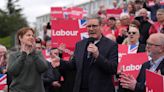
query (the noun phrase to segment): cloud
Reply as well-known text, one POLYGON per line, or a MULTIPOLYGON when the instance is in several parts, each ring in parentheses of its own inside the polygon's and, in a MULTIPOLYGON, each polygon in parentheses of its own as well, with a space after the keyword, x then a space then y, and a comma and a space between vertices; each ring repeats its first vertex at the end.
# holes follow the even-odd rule
POLYGON ((23 14, 25 14, 25 16, 29 22, 35 22, 37 16, 39 16, 50 12, 50 7, 55 6, 64 6, 70 4, 72 0, 59 0, 61 1, 57 0, 32 0, 34 1, 28 0, 20 0, 19 4, 20 4, 23 9, 23 14))
MULTIPOLYGON (((18 6, 19 4, 22 9, 23 7, 23 11, 22 12, 27 19, 29 23, 30 22, 31 23, 36 21, 36 17, 37 17, 50 12, 50 7, 55 6, 65 6, 69 5, 70 6, 75 5, 79 3, 88 1, 90 0, 79 0, 77 1, 79 2, 74 2, 78 0, 22 0, 21 0, 18 2, 18 6)), ((5 2, 7 1, 3 0, 0 0, 0 8, 5 7, 5 2)))

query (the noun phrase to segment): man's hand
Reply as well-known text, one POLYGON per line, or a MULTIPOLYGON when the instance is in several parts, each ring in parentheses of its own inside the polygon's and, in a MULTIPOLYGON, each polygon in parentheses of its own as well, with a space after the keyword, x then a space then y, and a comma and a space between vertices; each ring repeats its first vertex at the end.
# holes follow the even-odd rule
POLYGON ((92 53, 94 58, 97 58, 99 56, 99 52, 98 47, 94 44, 90 43, 87 48, 87 51, 92 53))
POLYGON ((58 48, 60 51, 64 52, 66 48, 66 45, 63 43, 61 43, 58 48))
POLYGON ((128 75, 124 73, 121 73, 120 78, 120 82, 122 87, 128 89, 129 89, 133 91, 135 90, 135 87, 137 82, 135 78, 131 75, 128 75))
POLYGON ((53 81, 52 83, 53 87, 57 88, 61 87, 61 83, 60 85, 59 81, 53 81))

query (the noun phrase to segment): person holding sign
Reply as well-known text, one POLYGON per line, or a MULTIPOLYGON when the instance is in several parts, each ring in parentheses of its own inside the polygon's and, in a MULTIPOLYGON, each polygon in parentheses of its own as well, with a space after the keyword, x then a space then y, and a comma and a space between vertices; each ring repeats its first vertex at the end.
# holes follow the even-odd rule
POLYGON ((76 74, 75 81, 74 85, 73 92, 115 92, 114 86, 112 80, 112 75, 116 74, 117 70, 118 62, 118 52, 117 48, 118 48, 117 44, 111 40, 105 37, 101 34, 101 21, 99 18, 95 17, 93 18, 89 18, 87 24, 87 28, 89 36, 90 37, 79 42, 77 42, 72 60, 68 62, 69 61, 64 61, 60 59, 60 62, 57 60, 55 61, 60 63, 60 64, 59 66, 61 69, 70 70, 76 70, 76 74))
POLYGON ((122 72, 120 76, 120 84, 122 88, 119 88, 118 92, 146 92, 145 89, 146 88, 145 85, 146 84, 145 79, 146 78, 145 73, 146 69, 149 69, 150 71, 157 72, 161 72, 162 75, 164 75, 164 39, 163 41, 164 37, 164 34, 160 33, 155 33, 151 35, 150 36, 147 41, 147 45, 146 47, 148 54, 151 58, 152 59, 148 61, 143 64, 142 65, 140 72, 137 78, 137 80, 131 75, 126 74, 122 72))

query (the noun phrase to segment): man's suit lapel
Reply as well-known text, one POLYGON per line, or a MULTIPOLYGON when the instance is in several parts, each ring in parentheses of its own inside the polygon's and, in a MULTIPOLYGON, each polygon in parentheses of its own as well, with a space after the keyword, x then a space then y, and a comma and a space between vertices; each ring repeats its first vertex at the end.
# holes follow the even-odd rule
MULTIPOLYGON (((157 68, 156 71, 163 69, 164 69, 164 59, 163 59, 157 68)), ((162 71, 161 72, 162 74, 162 71)))
POLYGON ((82 70, 82 68, 84 59, 84 55, 86 50, 85 50, 87 45, 87 41, 89 41, 88 40, 84 41, 80 44, 79 48, 80 52, 79 50, 80 53, 78 57, 81 59, 78 59, 82 61, 78 62, 79 64, 79 68, 80 66, 82 70))

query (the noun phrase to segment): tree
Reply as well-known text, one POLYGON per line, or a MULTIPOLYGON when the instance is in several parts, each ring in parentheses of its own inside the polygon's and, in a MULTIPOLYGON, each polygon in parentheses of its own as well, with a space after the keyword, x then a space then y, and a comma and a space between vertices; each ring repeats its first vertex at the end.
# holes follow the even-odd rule
MULTIPOLYGON (((17 2, 19 2, 19 0, 7 0, 6 9, 7 10, 4 10, 0 9, 0 38, 6 37, 9 36, 15 37, 14 36, 17 30, 21 28, 21 27, 28 26, 28 24, 26 20, 26 19, 21 12, 22 10, 23 9, 18 6, 20 5, 17 5, 17 2)), ((14 40, 14 38, 12 38, 13 40, 14 40)), ((13 41, 11 41, 13 42, 15 41, 13 41)))

